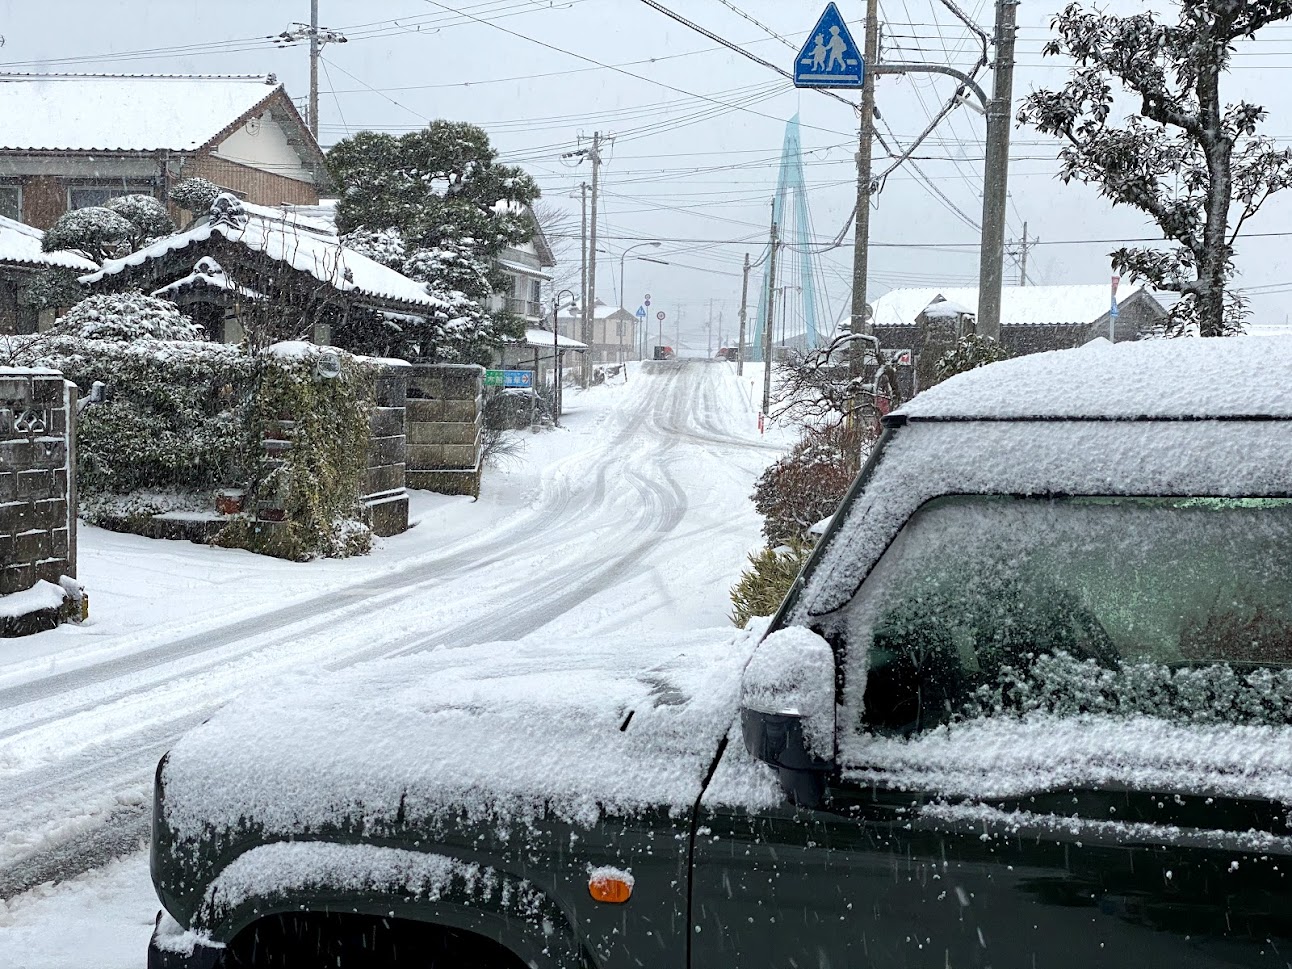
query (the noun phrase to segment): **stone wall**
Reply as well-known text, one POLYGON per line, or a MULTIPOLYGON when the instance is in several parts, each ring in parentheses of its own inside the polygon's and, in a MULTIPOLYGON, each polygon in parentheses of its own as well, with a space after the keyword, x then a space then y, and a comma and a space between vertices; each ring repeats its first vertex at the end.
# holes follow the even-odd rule
POLYGON ((379 537, 398 534, 408 529, 408 497, 405 488, 406 478, 405 455, 405 405, 410 367, 401 361, 384 364, 376 380, 374 408, 370 420, 371 436, 369 444, 368 467, 361 499, 371 528, 379 537))
POLYGON ((79 618, 82 594, 76 582, 76 512, 74 434, 77 391, 55 371, 37 371, 18 368, 0 368, 0 564, 0 636, 19 635, 50 628, 67 618, 79 618), (33 588, 43 580, 53 587, 33 588))
POLYGON ((445 493, 478 496, 480 484, 483 383, 484 369, 473 365, 422 365, 409 367, 406 409, 406 480, 408 487, 445 493))

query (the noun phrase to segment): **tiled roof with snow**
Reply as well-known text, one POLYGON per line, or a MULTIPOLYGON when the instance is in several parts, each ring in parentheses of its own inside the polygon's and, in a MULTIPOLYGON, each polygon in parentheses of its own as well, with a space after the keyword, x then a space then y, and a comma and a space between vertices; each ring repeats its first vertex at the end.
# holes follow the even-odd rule
MULTIPOLYGON (((1090 324, 1108 313, 1111 305, 1111 288, 1105 284, 1054 286, 1011 286, 1002 288, 1001 322, 1005 325, 1072 324, 1090 324)), ((949 301, 960 304, 976 314, 978 310, 978 288, 903 288, 892 290, 875 300, 872 324, 876 326, 914 326, 917 316, 940 296, 949 301)), ((1118 304, 1122 304, 1143 288, 1139 285, 1124 283, 1118 288, 1118 304)))
POLYGON ((1101 337, 1080 348, 1038 353, 1010 359, 963 373, 920 393, 898 411, 912 419, 1168 419, 1256 417, 1292 418, 1292 339, 1190 338, 1147 340, 1113 344, 1101 337))
POLYGON ((0 215, 0 262, 67 268, 79 272, 92 272, 98 270, 98 265, 88 258, 73 252, 66 251, 44 252, 42 248, 44 233, 39 229, 0 215))
POLYGON ((425 286, 353 250, 343 247, 330 226, 275 208, 240 202, 239 207, 246 213, 245 226, 212 220, 160 240, 121 259, 106 261, 101 271, 84 277, 82 281, 89 284, 199 242, 204 242, 217 235, 231 242, 239 243, 276 261, 285 262, 342 292, 416 306, 428 310, 444 309, 446 305, 427 293, 425 286))
POLYGON ((193 151, 203 146, 282 87, 262 76, 72 75, 0 74, 0 150, 67 151, 193 151))

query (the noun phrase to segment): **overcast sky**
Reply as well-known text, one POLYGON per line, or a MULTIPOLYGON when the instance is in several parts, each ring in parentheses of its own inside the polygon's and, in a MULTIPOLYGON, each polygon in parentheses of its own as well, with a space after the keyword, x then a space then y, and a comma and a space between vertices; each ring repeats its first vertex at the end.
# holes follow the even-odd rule
MULTIPOLYGON (((325 48, 321 78, 321 139, 325 145, 365 128, 404 132, 439 116, 481 124, 505 159, 522 165, 538 179, 547 200, 569 210, 578 232, 578 186, 591 172, 559 157, 597 130, 616 137, 605 153, 601 228, 608 252, 599 264, 598 295, 609 304, 618 301, 619 256, 628 239, 662 239, 663 246, 634 252, 670 262, 667 266, 627 259, 624 302, 634 310, 645 293, 684 328, 684 341, 703 346, 710 299, 726 341, 735 326, 743 254, 758 258, 765 240, 787 119, 798 112, 813 238, 826 243, 842 229, 855 195, 856 114, 849 106, 815 92, 797 91, 785 80, 634 0, 367 0, 363 4, 322 0, 320 23, 346 32, 350 42, 325 48)), ((1 61, 7 70, 154 73, 276 73, 302 105, 309 87, 306 45, 280 49, 265 38, 309 17, 309 3, 256 0, 57 0, 53 3, 0 0, 1 61)), ((977 277, 984 118, 961 108, 918 151, 920 173, 906 165, 889 177, 872 219, 871 295, 895 286, 973 286, 977 277)), ((1056 181, 1055 143, 1027 129, 1013 130, 1008 238, 1040 237, 1027 266, 1033 283, 1108 283, 1110 243, 1084 240, 1130 240, 1156 234, 1135 212, 1112 208, 1089 189, 1056 181)), ((786 70, 825 4, 821 0, 665 0, 665 5, 786 70)), ((972 66, 977 53, 971 36, 937 0, 882 0, 885 58, 972 66)), ((1248 97, 1272 111, 1265 130, 1286 144, 1292 137, 1286 80, 1292 67, 1292 29, 1279 25, 1243 47, 1223 90, 1227 100, 1248 97)), ((880 77, 876 102, 897 143, 907 144, 955 87, 951 78, 880 77)), ((1014 99, 1037 87, 1062 83, 1064 69, 1039 55, 1059 0, 1022 0, 1014 99)), ((1289 238, 1239 240, 1242 285, 1260 287, 1292 281, 1285 256, 1289 238)), ((851 245, 822 256, 812 271, 823 284, 821 315, 838 317, 848 309, 851 245)), ((1248 232, 1291 230, 1292 193, 1268 205, 1248 232)), ((1259 321, 1284 322, 1289 295, 1258 296, 1259 321)), ((860 43, 865 3, 844 0, 838 4, 860 43)), ((989 31, 995 5, 969 0, 965 9, 989 31)), ((1123 11, 1145 6, 1116 0, 1104 6, 1123 11)), ((1007 282, 1016 279, 1018 266, 1006 258, 1007 282)), ((564 258, 577 261, 577 241, 564 258)), ((887 161, 877 146, 877 171, 887 161)))

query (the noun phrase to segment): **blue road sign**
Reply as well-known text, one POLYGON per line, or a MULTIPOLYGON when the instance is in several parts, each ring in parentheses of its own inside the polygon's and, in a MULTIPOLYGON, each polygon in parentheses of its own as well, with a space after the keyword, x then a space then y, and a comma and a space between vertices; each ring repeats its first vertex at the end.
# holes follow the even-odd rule
POLYGON ((534 384, 534 372, 527 370, 503 370, 504 378, 504 387, 509 388, 532 388, 534 384))
POLYGON ((818 88, 862 88, 864 81, 864 60, 861 49, 854 41, 835 4, 830 2, 795 60, 794 81, 795 87, 818 88))
POLYGON ((636 311, 635 316, 640 319, 645 319, 647 312, 644 306, 639 306, 638 310, 636 311))

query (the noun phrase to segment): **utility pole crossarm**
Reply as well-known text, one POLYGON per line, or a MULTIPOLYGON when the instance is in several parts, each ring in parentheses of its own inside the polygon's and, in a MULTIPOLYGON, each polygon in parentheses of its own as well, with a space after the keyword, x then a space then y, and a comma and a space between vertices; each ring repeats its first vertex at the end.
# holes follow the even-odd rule
POLYGON ((990 100, 979 84, 969 75, 957 69, 944 65, 909 62, 884 62, 873 66, 867 65, 867 73, 877 75, 901 75, 913 73, 938 73, 953 77, 961 81, 962 85, 976 96, 984 110, 989 108, 990 100))

